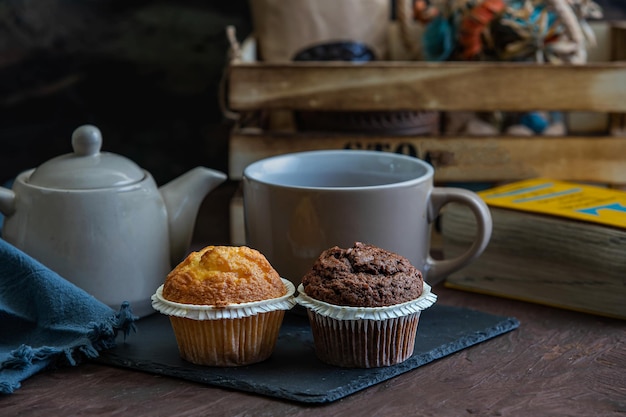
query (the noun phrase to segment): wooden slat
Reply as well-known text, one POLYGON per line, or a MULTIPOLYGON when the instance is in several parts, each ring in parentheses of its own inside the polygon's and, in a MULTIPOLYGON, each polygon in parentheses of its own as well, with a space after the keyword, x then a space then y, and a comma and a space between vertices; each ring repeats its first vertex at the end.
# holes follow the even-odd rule
POLYGON ((612 61, 622 61, 626 60, 626 21, 621 21, 619 22, 613 22, 610 27, 610 56, 612 61))
MULTIPOLYGON (((613 61, 626 61, 626 22, 622 21, 614 22, 610 25, 609 37, 610 49, 610 59, 613 61)), ((609 116, 609 130, 612 135, 626 135, 626 113, 611 113, 609 116)))
POLYGON ((440 182, 463 181, 503 181, 542 176, 558 179, 614 184, 626 184, 626 165, 623 160, 626 150, 626 142, 624 138, 606 136, 592 137, 539 137, 525 138, 504 136, 492 137, 419 137, 411 136, 401 137, 325 134, 272 134, 267 132, 239 130, 235 129, 231 134, 229 154, 229 174, 231 179, 237 180, 241 178, 244 168, 250 163, 266 157, 291 152, 326 149, 370 149, 409 154, 430 161, 435 168, 435 179, 440 182))
POLYGON ((544 110, 615 112, 626 112, 626 63, 602 63, 579 66, 506 63, 473 63, 377 62, 355 65, 337 62, 299 63, 280 64, 236 62, 229 67, 229 107, 236 111, 261 109, 328 110, 401 110, 405 109, 490 111, 494 110, 513 111, 544 110))

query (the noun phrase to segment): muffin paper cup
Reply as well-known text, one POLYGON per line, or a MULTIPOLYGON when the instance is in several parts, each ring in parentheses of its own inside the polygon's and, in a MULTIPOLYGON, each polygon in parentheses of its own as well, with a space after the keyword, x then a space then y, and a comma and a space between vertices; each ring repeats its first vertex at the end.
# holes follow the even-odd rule
POLYGON ((315 300, 305 294, 302 283, 298 288, 299 294, 296 300, 300 305, 306 307, 313 334, 316 354, 321 361, 333 365, 352 368, 369 368, 395 365, 404 361, 413 354, 416 334, 421 312, 435 303, 436 295, 432 293, 429 285, 424 282, 424 291, 418 299, 397 305, 382 307, 358 307, 338 306, 315 300))
POLYGON ((187 318, 197 320, 205 320, 228 319, 248 317, 260 313, 281 310, 290 310, 296 303, 293 296, 295 289, 294 285, 288 280, 280 278, 288 291, 284 296, 272 299, 246 303, 232 304, 222 307, 217 307, 209 305, 199 305, 178 303, 167 300, 162 296, 163 285, 160 286, 152 297, 152 307, 156 310, 166 315, 187 318))
POLYGON ((170 321, 176 337, 180 355, 183 359, 198 365, 229 367, 247 365, 260 362, 268 358, 273 352, 284 315, 284 310, 276 310, 246 317, 232 319, 196 320, 174 316, 170 316, 170 321))
POLYGON ((273 352, 285 312, 295 305, 294 293, 296 287, 290 282, 282 278, 287 292, 284 296, 278 298, 248 303, 234 304, 219 308, 207 305, 196 305, 176 303, 164 299, 162 293, 163 286, 159 287, 152 298, 152 305, 158 311, 169 316, 181 357, 194 364, 212 366, 240 366, 260 362, 268 358, 273 352))

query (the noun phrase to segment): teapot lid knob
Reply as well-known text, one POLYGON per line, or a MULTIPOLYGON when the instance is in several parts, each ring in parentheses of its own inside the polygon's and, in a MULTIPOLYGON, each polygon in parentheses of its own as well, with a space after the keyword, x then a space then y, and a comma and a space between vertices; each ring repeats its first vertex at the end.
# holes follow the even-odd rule
POLYGON ((83 125, 74 130, 71 140, 72 140, 72 146, 75 154, 82 156, 87 156, 99 154, 102 146, 102 135, 100 130, 96 126, 90 125, 83 125))

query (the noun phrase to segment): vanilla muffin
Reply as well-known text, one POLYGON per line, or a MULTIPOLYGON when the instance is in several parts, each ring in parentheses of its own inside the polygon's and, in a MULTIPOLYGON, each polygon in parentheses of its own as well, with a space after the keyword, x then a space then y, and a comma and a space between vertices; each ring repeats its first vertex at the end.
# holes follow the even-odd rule
POLYGON ((209 246, 190 254, 168 274, 164 283, 153 297, 153 307, 162 313, 169 315, 181 356, 194 364, 217 366, 237 366, 255 363, 267 359, 273 351, 285 312, 295 304, 293 296, 295 289, 289 281, 282 279, 261 253, 248 247, 220 246, 209 246))
POLYGON ((296 301, 307 308, 314 338, 316 354, 323 362, 344 367, 376 367, 393 365, 408 359, 413 352, 420 312, 434 303, 437 299, 423 279, 422 273, 404 257, 375 246, 356 242, 353 247, 345 249, 334 247, 323 252, 315 262, 311 269, 303 278, 296 301))
POLYGON ((208 246, 197 252, 193 252, 169 273, 164 284, 163 295, 167 300, 188 304, 223 306, 231 304, 245 303, 281 297, 286 294, 286 289, 279 275, 261 253, 248 247, 214 246, 208 246))

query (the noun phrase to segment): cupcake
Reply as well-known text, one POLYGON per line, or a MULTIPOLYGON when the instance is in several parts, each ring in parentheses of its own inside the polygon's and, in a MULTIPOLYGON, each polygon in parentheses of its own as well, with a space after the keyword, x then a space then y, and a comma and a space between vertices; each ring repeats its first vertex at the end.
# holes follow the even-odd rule
POLYGON ((168 274, 164 283, 152 297, 152 305, 154 309, 169 316, 181 357, 193 364, 215 366, 239 366, 260 362, 268 358, 274 349, 285 311, 295 306, 293 283, 281 278, 261 253, 245 246, 209 246, 190 254, 168 274))
POLYGON ((436 300, 436 295, 430 292, 430 287, 423 280, 422 273, 403 257, 375 246, 356 242, 353 247, 346 249, 334 247, 323 252, 315 262, 311 269, 303 278, 298 290, 297 303, 306 307, 312 330, 316 354, 323 362, 341 367, 366 368, 389 366, 403 362, 413 354, 417 328, 421 311, 431 306, 436 300))

